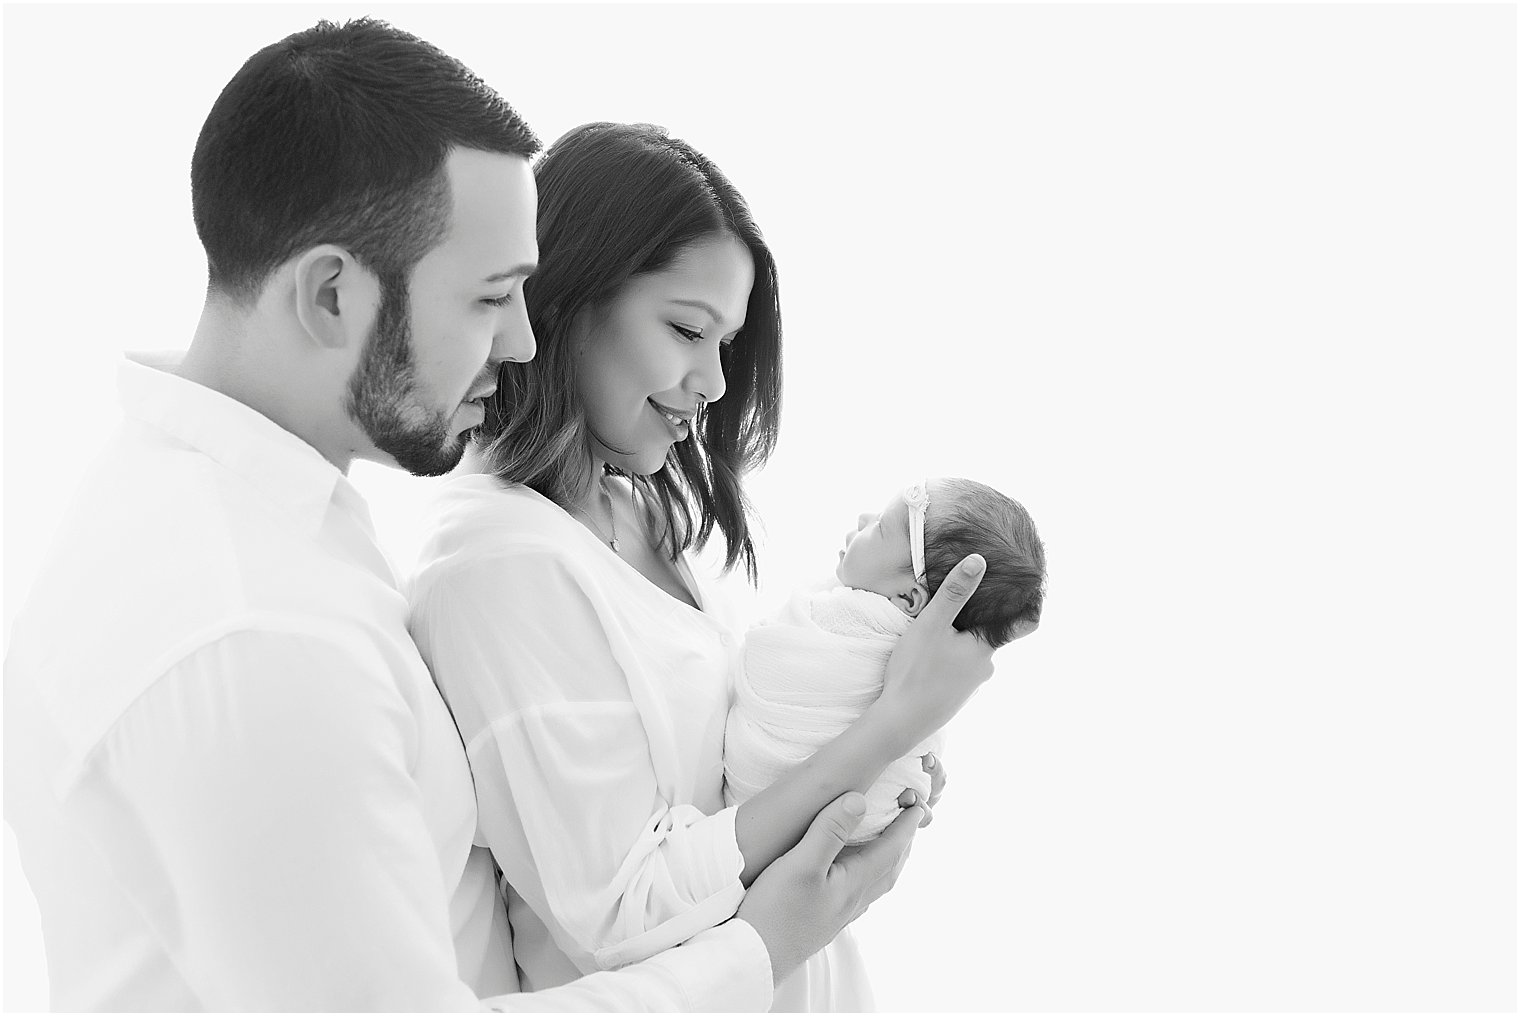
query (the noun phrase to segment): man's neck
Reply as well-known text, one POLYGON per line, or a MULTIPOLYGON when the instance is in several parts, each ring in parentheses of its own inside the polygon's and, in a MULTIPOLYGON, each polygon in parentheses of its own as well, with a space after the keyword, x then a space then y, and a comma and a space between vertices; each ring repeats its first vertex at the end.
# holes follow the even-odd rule
POLYGON ((287 339, 258 328, 257 313, 242 313, 214 299, 208 300, 189 349, 175 372, 181 377, 208 388, 244 404, 313 447, 345 475, 356 454, 352 444, 351 427, 342 408, 341 394, 299 364, 288 362, 296 346, 287 339))

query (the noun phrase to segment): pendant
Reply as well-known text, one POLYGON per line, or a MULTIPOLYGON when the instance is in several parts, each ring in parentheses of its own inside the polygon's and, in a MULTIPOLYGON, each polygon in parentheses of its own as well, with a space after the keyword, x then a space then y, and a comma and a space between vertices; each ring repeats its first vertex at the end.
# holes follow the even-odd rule
POLYGON ((610 548, 616 553, 620 553, 620 542, 616 537, 610 541, 610 548))

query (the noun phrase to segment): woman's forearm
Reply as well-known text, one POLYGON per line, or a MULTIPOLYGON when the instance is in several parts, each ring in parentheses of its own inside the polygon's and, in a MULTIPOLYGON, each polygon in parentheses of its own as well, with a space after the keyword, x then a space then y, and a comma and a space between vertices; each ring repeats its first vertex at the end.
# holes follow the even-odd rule
POLYGON ((795 846, 819 811, 844 792, 867 790, 887 766, 912 748, 916 742, 891 721, 886 711, 873 706, 845 731, 763 791, 739 806, 735 819, 735 838, 745 861, 741 880, 746 887, 776 858, 795 846))
POLYGON ((955 566, 902 637, 888 661, 882 694, 850 728, 791 772, 738 808, 734 833, 745 863, 740 879, 746 887, 777 857, 795 845, 818 811, 843 792, 867 790, 890 763, 906 754, 931 732, 941 728, 992 673, 991 647, 969 632, 955 631, 952 621, 980 583, 986 565, 980 555, 970 554, 955 566))

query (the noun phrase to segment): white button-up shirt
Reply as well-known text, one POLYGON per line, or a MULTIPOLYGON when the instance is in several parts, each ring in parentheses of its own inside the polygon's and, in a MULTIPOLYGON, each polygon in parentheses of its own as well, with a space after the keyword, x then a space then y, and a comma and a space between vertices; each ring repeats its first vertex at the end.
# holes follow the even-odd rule
MULTIPOLYGON (((406 603, 377 545, 362 498, 313 448, 237 401, 170 374, 137 364, 123 364, 122 431, 89 470, 16 626, 5 666, 5 809, 40 909, 55 1009, 460 1010, 481 1008, 480 997, 518 991, 503 913, 489 857, 473 844, 476 805, 456 729, 406 629, 406 603)), ((732 921, 646 962, 541 993, 488 998, 487 1005, 539 1011, 552 1009, 765 1009, 771 1001, 770 967, 762 942, 744 921, 732 921)))

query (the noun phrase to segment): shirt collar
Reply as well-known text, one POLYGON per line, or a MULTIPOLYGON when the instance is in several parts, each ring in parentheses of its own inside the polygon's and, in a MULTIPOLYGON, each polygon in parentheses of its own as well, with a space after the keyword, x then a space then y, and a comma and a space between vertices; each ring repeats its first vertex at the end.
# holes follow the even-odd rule
POLYGON ((368 512, 361 496, 339 469, 323 457, 315 448, 252 408, 228 396, 172 373, 174 361, 155 354, 132 354, 118 368, 118 387, 125 416, 162 432, 199 451, 248 482, 249 486, 287 513, 307 532, 318 529, 335 497, 343 507, 367 521, 368 512))

